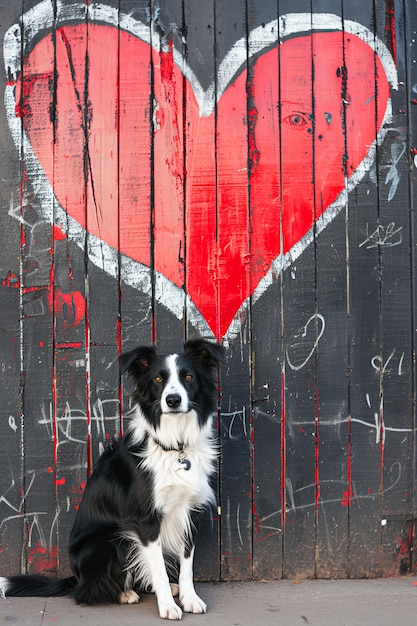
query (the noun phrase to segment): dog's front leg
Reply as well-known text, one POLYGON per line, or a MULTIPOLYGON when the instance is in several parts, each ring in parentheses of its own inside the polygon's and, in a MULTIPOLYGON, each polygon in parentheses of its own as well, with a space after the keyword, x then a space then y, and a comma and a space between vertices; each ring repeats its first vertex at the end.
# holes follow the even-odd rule
POLYGON ((196 613, 206 613, 207 607, 204 601, 199 597, 195 591, 193 580, 193 569, 194 547, 193 547, 188 555, 184 549, 180 557, 179 590, 179 599, 185 612, 196 613))
POLYGON ((178 620, 182 619, 182 610, 174 601, 166 569, 160 540, 148 543, 148 546, 143 546, 141 551, 151 577, 153 589, 156 595, 160 617, 165 619, 178 620))

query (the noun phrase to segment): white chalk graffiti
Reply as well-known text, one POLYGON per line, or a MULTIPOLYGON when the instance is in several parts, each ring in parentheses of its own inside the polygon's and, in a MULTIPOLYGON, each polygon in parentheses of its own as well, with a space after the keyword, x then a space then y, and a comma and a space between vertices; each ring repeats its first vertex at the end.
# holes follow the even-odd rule
POLYGON ((321 314, 317 313, 311 316, 295 338, 298 342, 293 342, 289 348, 286 348, 286 360, 291 369, 295 371, 301 370, 308 362, 314 353, 325 330, 325 319, 321 314), (300 363, 296 364, 293 363, 289 356, 289 350, 294 351, 296 347, 303 347, 308 334, 314 338, 313 344, 307 355, 300 363))
POLYGON ((379 247, 394 247, 400 245, 402 242, 402 226, 396 228, 395 222, 391 222, 386 227, 382 225, 378 225, 375 231, 369 232, 369 224, 366 225, 366 238, 359 246, 360 248, 364 246, 368 249, 379 247))
POLYGON ((48 514, 46 512, 38 511, 31 512, 25 511, 25 502, 32 488, 36 478, 35 470, 27 473, 26 480, 26 485, 23 493, 18 497, 19 503, 16 505, 12 504, 11 500, 13 492, 20 491, 20 485, 16 484, 13 474, 11 475, 10 484, 5 493, 0 496, 0 505, 4 504, 11 513, 1 518, 0 525, 0 529, 9 521, 17 519, 21 519, 27 521, 28 533, 28 546, 32 546, 32 539, 35 529, 38 534, 40 542, 43 546, 47 545, 40 520, 40 516, 48 514))
MULTIPOLYGON (((65 442, 72 442, 84 445, 87 445, 87 426, 89 418, 86 410, 79 408, 73 408, 68 401, 55 417, 52 404, 50 404, 48 416, 43 410, 43 416, 38 423, 47 427, 50 437, 53 438, 54 428, 54 420, 56 420, 58 431, 58 438, 57 447, 65 442)), ((91 408, 91 430, 95 429, 96 438, 100 441, 105 439, 106 435, 117 436, 120 430, 120 402, 118 398, 102 400, 99 397, 93 404, 91 408)))

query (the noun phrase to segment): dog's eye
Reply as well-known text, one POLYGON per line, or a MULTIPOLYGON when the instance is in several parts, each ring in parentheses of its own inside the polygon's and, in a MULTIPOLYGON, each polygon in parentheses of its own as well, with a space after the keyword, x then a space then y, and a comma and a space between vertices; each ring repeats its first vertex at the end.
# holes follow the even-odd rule
POLYGON ((154 378, 154 379, 156 383, 161 383, 163 382, 163 378, 159 375, 154 378))
POLYGON ((184 379, 186 382, 190 382, 193 378, 194 377, 190 374, 186 374, 188 375, 185 375, 184 379))

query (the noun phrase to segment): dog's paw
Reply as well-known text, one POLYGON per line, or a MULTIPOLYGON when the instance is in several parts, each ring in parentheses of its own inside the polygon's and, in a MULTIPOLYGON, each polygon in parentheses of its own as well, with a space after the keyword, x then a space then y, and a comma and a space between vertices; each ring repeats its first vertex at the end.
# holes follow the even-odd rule
POLYGON ((185 612, 199 614, 206 613, 207 609, 207 605, 205 603, 198 595, 194 593, 195 594, 187 594, 180 597, 180 601, 182 605, 185 612))
POLYGON ((166 602, 160 602, 159 605, 159 611, 160 617, 164 619, 177 620, 182 620, 182 611, 180 607, 174 602, 170 603, 166 602))
POLYGON ((132 590, 127 590, 129 591, 122 592, 120 598, 120 603, 123 604, 135 604, 139 602, 140 601, 140 597, 136 592, 132 590))

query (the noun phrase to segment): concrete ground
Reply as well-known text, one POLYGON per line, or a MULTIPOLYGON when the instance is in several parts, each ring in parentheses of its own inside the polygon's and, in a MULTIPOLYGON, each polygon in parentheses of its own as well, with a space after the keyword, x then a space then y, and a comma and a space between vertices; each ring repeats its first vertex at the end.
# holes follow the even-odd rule
MULTIPOLYGON (((201 583, 196 585, 197 591, 208 604, 208 612, 204 615, 183 614, 183 623, 192 626, 318 626, 392 626, 396 624, 412 626, 417 624, 417 577, 403 577, 393 579, 320 581, 316 580, 240 583, 201 583)), ((79 626, 84 623, 93 626, 151 626, 163 623, 158 615, 155 596, 143 594, 139 605, 87 607, 77 605, 69 598, 36 599, 32 598, 0 600, 0 624, 27 626, 42 626, 50 624, 61 626, 79 626)))

